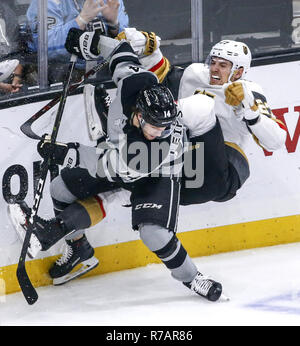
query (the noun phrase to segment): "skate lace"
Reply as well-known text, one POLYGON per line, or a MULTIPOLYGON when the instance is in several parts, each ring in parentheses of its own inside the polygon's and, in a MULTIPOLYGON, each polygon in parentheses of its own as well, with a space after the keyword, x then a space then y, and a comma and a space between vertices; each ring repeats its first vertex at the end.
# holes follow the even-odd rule
POLYGON ((207 296, 208 293, 210 288, 211 288, 212 284, 213 283, 211 279, 202 275, 197 275, 192 282, 191 287, 191 289, 195 291, 196 293, 200 293, 202 295, 207 296))
POLYGON ((104 98, 105 106, 108 108, 112 101, 110 96, 108 95, 104 98))
POLYGON ((56 262, 57 265, 60 266, 68 262, 71 257, 73 254, 73 250, 71 246, 67 244, 66 243, 66 247, 65 250, 63 254, 56 262))

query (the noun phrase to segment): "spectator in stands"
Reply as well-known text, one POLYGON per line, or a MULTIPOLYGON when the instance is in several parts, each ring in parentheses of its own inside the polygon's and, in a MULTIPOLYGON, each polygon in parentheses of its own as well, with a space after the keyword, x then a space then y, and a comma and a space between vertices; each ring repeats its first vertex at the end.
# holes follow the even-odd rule
POLYGON ((21 56, 20 58, 19 46, 18 23, 11 19, 16 16, 14 7, 12 1, 8 0, 2 0, 0 4, 0 93, 15 93, 19 91, 22 86, 22 74, 23 68, 20 62, 21 56))
MULTIPOLYGON (((65 72, 65 64, 61 65, 61 74, 59 71, 59 65, 56 63, 65 63, 69 61, 70 55, 66 50, 64 46, 69 29, 73 27, 85 30, 87 23, 96 18, 102 19, 106 23, 108 34, 114 37, 128 26, 128 17, 125 11, 123 0, 66 0, 62 1, 58 0, 48 0, 48 55, 50 68, 49 69, 49 79, 50 83, 62 80, 62 76, 65 72), (53 67, 57 71, 52 76, 53 67)), ((33 42, 30 47, 35 53, 37 50, 38 28, 37 22, 38 0, 32 0, 27 12, 27 16, 33 35, 33 42)), ((85 68, 85 61, 79 61, 76 67, 82 70, 85 68)))
POLYGON ((18 92, 23 85, 21 84, 22 76, 22 70, 23 70, 22 66, 17 59, 12 59, 14 60, 7 60, 0 62, 0 92, 7 93, 14 93, 18 92), (7 82, 9 81, 12 76, 11 82, 7 82))

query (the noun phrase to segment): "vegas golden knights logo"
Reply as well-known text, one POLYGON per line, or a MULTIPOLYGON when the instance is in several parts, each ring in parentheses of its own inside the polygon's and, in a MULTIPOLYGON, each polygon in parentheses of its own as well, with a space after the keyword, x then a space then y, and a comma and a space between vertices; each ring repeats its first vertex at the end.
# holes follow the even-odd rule
POLYGON ((248 48, 245 46, 243 46, 243 51, 246 56, 248 53, 248 48))

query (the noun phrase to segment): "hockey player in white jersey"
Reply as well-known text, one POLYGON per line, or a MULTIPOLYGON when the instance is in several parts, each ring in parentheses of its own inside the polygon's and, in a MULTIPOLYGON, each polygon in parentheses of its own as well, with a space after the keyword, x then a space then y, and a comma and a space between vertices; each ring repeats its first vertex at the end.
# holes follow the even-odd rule
MULTIPOLYGON (((245 43, 229 40, 224 40, 213 46, 205 63, 193 63, 185 69, 175 66, 171 66, 169 62, 162 54, 159 47, 160 39, 153 33, 147 33, 139 31, 134 28, 128 28, 118 35, 118 39, 128 39, 136 53, 142 56, 140 60, 144 67, 156 74, 161 82, 171 90, 175 99, 179 99, 179 104, 185 109, 184 114, 190 113, 190 117, 186 119, 186 125, 190 131, 190 141, 194 143, 199 142, 205 142, 204 184, 199 189, 187 189, 184 183, 181 190, 181 205, 204 203, 208 201, 225 201, 233 198, 249 176, 250 172, 248 159, 245 153, 247 142, 253 138, 257 144, 269 151, 277 150, 283 146, 286 138, 286 128, 272 113, 262 89, 257 83, 244 79, 250 68, 252 58, 250 50, 245 43), (202 117, 197 115, 197 104, 193 105, 188 98, 197 93, 204 94, 214 99, 216 117, 202 117), (201 127, 201 131, 193 132, 195 127, 201 127)), ((190 180, 186 176, 186 182, 190 180)))
MULTIPOLYGON (((168 88, 159 84, 156 75, 142 68, 137 57, 128 43, 124 42, 115 50, 110 62, 110 69, 113 79, 118 86, 117 96, 109 107, 107 130, 109 147, 101 146, 99 155, 94 148, 78 147, 80 162, 79 166, 74 168, 64 168, 59 176, 51 182, 51 194, 57 216, 50 221, 37 217, 33 227, 34 240, 40 243, 41 250, 45 251, 62 238, 75 231, 77 236, 83 230, 100 221, 105 215, 105 204, 101 198, 101 193, 122 187, 131 192, 132 215, 132 225, 139 233, 144 244, 161 259, 173 277, 198 294, 212 301, 218 300, 222 292, 221 284, 203 275, 199 272, 176 235, 177 220, 182 160, 178 168, 178 159, 183 153, 185 133, 184 128, 179 119, 179 114, 172 95, 168 88), (151 143, 166 144, 168 149, 163 151, 160 160, 153 165, 151 154, 144 158, 148 169, 134 169, 129 165, 131 152, 127 151, 125 157, 129 157, 128 162, 122 156, 125 137, 127 146, 141 142, 149 148, 151 143), (159 208, 148 208, 149 203, 159 205, 159 208), (118 156, 118 166, 113 159, 118 156), (161 174, 152 176, 151 174, 157 172, 161 174), (96 199, 95 194, 100 194, 96 199)), ((79 261, 87 265, 87 271, 95 266, 92 249, 84 248, 84 237, 81 237, 81 243, 77 243, 64 258, 70 263, 79 261), (87 258, 73 256, 79 244, 82 254, 89 252, 87 258)), ((57 284, 67 281, 65 275, 70 279, 74 278, 69 273, 73 266, 62 266, 57 263, 50 272, 57 284)), ((214 118, 213 101, 204 95, 194 95, 194 102, 199 105, 205 104, 203 111, 205 116, 214 118)), ((25 232, 27 220, 31 213, 26 203, 20 203, 18 211, 22 219, 20 223, 25 232)), ((45 148, 49 141, 45 140, 40 145, 45 148)), ((195 126, 194 130, 196 134, 200 128, 195 126)), ((184 120, 184 114, 180 116, 184 120)), ((79 48, 74 49, 73 53, 79 48)))
POLYGON ((248 141, 252 138, 262 147, 269 151, 275 151, 284 145, 286 137, 286 130, 283 124, 275 118, 268 105, 262 89, 258 84, 244 79, 251 65, 251 52, 245 43, 228 40, 224 40, 213 46, 205 64, 195 63, 185 69, 180 80, 179 89, 179 98, 186 98, 196 93, 204 93, 214 98, 217 122, 215 127, 201 138, 197 138, 197 142, 203 140, 206 145, 205 153, 207 158, 206 163, 205 181, 198 194, 193 190, 182 189, 181 204, 185 205, 210 201, 217 201, 221 202, 233 198, 249 176, 250 172, 248 159, 245 153, 248 141), (214 155, 219 161, 208 159, 214 155))

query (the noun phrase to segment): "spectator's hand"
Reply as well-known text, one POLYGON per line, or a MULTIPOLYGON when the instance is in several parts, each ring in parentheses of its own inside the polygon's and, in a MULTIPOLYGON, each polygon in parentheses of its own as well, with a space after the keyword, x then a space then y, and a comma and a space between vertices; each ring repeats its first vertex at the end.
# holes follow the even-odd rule
POLYGON ((86 0, 80 13, 81 18, 87 23, 91 21, 96 17, 97 17, 102 10, 102 8, 100 5, 100 0, 86 0))
POLYGON ((120 5, 119 0, 107 0, 106 5, 103 0, 99 0, 99 2, 101 6, 101 12, 103 17, 105 18, 107 22, 113 25, 114 25, 118 24, 118 20, 119 8, 120 5))
POLYGON ((11 93, 15 93, 20 91, 20 88, 22 88, 23 84, 19 84, 21 83, 18 81, 13 81, 11 85, 11 93))
POLYGON ((19 64, 14 73, 14 76, 11 84, 12 88, 11 92, 13 93, 21 91, 20 90, 20 89, 23 85, 22 83, 21 85, 22 77, 22 66, 20 65, 19 64))
POLYGON ((24 85, 17 83, 13 84, 12 82, 12 84, 6 83, 0 83, 0 90, 4 91, 6 93, 15 93, 20 91, 20 88, 24 85))

